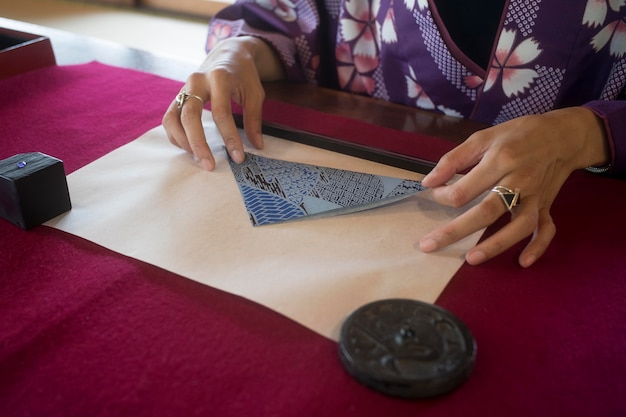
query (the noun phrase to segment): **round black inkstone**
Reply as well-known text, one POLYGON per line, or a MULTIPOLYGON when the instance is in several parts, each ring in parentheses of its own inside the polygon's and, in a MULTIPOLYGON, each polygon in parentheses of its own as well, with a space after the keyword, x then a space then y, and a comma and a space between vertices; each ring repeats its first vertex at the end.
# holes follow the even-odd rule
POLYGON ((402 299, 388 299, 374 302, 363 306, 351 313, 342 326, 339 343, 339 352, 341 360, 347 372, 365 385, 384 394, 406 398, 425 398, 439 395, 449 392, 467 379, 473 369, 476 355, 476 343, 470 331, 462 321, 446 310, 438 306, 414 300, 402 299))

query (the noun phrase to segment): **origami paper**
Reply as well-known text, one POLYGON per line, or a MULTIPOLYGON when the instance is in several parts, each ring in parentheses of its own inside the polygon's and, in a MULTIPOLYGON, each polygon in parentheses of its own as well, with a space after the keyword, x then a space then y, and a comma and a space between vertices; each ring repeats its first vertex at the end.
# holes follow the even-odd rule
POLYGON ((274 159, 247 153, 244 162, 237 164, 229 158, 230 165, 242 195, 251 223, 255 226, 277 223, 299 219, 344 214, 368 209, 392 203, 411 196, 425 189, 419 181, 403 179, 274 159))
MULTIPOLYGON (((185 151, 172 146, 162 126, 158 126, 131 142, 68 175, 68 184, 74 209, 45 224, 76 235, 109 249, 212 287, 259 303, 333 340, 337 340, 342 322, 355 309, 367 303, 384 298, 410 298, 433 303, 464 261, 464 255, 478 240, 483 230, 435 253, 421 253, 418 243, 421 236, 459 216, 466 208, 443 207, 431 200, 428 189, 394 204, 346 216, 328 216, 312 221, 291 221, 264 227, 251 227, 239 188, 228 163, 221 136, 208 111, 204 111, 203 122, 207 141, 217 161, 216 169, 210 173, 201 169, 185 151)), ((256 154, 283 160, 399 178, 422 179, 420 174, 326 150, 266 136, 263 150, 256 150, 244 139, 245 148, 256 154)))

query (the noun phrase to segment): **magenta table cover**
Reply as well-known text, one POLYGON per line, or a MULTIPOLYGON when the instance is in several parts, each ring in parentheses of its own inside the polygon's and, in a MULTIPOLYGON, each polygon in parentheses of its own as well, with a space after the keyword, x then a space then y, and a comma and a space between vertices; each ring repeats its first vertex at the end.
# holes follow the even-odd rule
MULTIPOLYGON (((42 226, 27 232, 0 220, 0 415, 7 416, 359 416, 626 416, 626 182, 578 172, 566 183, 553 209, 558 234, 545 256, 531 269, 521 269, 516 262, 521 245, 478 267, 462 266, 437 302, 463 320, 473 332, 478 344, 477 365, 470 379, 453 393, 429 400, 409 401, 386 397, 361 386, 341 369, 336 344, 261 306, 107 250, 75 236, 42 226)), ((18 153, 38 151, 63 159, 68 174, 158 125, 162 115, 182 83, 139 72, 92 63, 78 66, 46 68, 0 81, 0 160, 18 153)), ((390 130, 326 114, 323 123, 316 123, 317 133, 340 137, 342 130, 372 144, 387 136, 421 144, 415 156, 434 160, 450 146, 438 139, 390 130)), ((280 103, 267 102, 266 113, 274 122, 303 121, 295 127, 304 128, 321 114, 280 103)), ((413 152, 411 146, 402 145, 403 152, 413 152)))

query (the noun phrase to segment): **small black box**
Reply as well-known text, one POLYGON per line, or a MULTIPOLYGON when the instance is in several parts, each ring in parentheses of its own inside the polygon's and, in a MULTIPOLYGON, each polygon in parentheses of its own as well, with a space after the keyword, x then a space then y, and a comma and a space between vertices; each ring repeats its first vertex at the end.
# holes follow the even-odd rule
POLYGON ((57 65, 50 38, 43 36, 24 32, 16 31, 0 27, 0 79, 8 78, 25 72, 49 66, 57 65))
POLYGON ((0 216, 23 229, 28 230, 49 220, 71 209, 71 204, 63 162, 58 159, 38 152, 15 155, 0 162, 0 216))

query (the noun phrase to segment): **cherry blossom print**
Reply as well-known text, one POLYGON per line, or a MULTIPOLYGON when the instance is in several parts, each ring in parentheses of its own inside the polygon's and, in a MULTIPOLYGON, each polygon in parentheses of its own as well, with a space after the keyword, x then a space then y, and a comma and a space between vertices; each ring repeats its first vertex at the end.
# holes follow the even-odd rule
POLYGON ((418 107, 431 110, 435 108, 435 105, 425 92, 420 84, 416 80, 416 76, 413 68, 409 65, 409 75, 405 75, 407 86, 407 96, 410 98, 415 100, 415 105, 418 107))
POLYGON ((437 107, 437 111, 438 110, 445 115, 459 118, 463 118, 463 115, 459 112, 453 109, 440 105, 438 106, 437 107))
POLYGON ((609 6, 613 11, 617 11, 626 4, 626 0, 588 0, 585 9, 583 17, 583 24, 589 27, 594 28, 601 25, 605 22, 609 6))
POLYGON ((213 25, 209 34, 208 34, 206 46, 207 50, 211 50, 218 42, 222 40, 230 37, 232 30, 230 26, 223 23, 217 22, 213 25))
POLYGON ((483 79, 483 78, 477 75, 469 75, 465 77, 464 78, 464 82, 466 86, 470 89, 476 89, 482 85, 484 80, 483 79))
POLYGON ((295 5, 292 1, 288 0, 256 0, 257 4, 266 9, 274 12, 274 14, 284 21, 289 22, 294 22, 297 18, 297 14, 296 10, 295 5))
POLYGON ((398 39, 396 30, 394 12, 392 6, 388 10, 381 29, 381 34, 382 42, 389 43, 395 43, 398 39))
POLYGON ((590 43, 594 50, 598 52, 608 44, 611 56, 619 58, 623 57, 626 53, 626 23, 624 16, 605 25, 609 8, 616 12, 626 5, 626 0, 587 0, 585 11, 583 18, 583 24, 591 28, 603 26, 593 38, 590 43))
POLYGON ((357 93, 371 95, 375 88, 375 81, 371 75, 374 70, 379 64, 379 59, 377 55, 373 57, 361 55, 353 55, 349 45, 345 43, 337 45, 336 52, 336 57, 338 65, 337 70, 340 85, 342 89, 357 93))
POLYGON ((233 0, 236 4, 219 13, 212 24, 209 45, 226 36, 256 36, 270 43, 283 63, 287 80, 317 84, 452 115, 462 114, 469 119, 491 124, 568 105, 580 105, 596 100, 613 100, 624 95, 624 64, 626 57, 626 0, 572 0, 571 4, 537 0, 506 0, 495 38, 494 50, 486 68, 481 71, 451 51, 442 35, 441 23, 431 13, 431 0, 233 0), (581 89, 579 81, 584 79, 592 80, 581 89), (289 20, 296 17, 295 21, 286 23, 273 13, 289 20), (265 13, 255 13, 250 3, 265 13))
POLYGON ((340 29, 343 39, 347 42, 354 42, 353 51, 354 56, 361 55, 373 57, 378 55, 378 29, 376 19, 380 6, 380 0, 348 0, 345 4, 345 12, 340 21, 340 29))
POLYGON ((591 44, 595 51, 597 52, 604 48, 608 43, 611 56, 622 58, 626 53, 626 23, 623 17, 622 19, 611 22, 602 28, 591 40, 591 44))
POLYGON ((532 63, 542 52, 537 41, 533 38, 527 38, 520 43, 514 48, 517 31, 504 29, 500 37, 495 54, 490 67, 484 87, 484 91, 488 91, 501 79, 502 90, 508 98, 510 98, 519 94, 528 88, 534 81, 538 77, 538 73, 533 69, 524 67, 532 63))
POLYGON ((428 7, 428 0, 404 0, 404 3, 407 9, 407 10, 412 11, 415 6, 416 1, 418 4, 419 10, 422 11, 426 8, 428 7))

